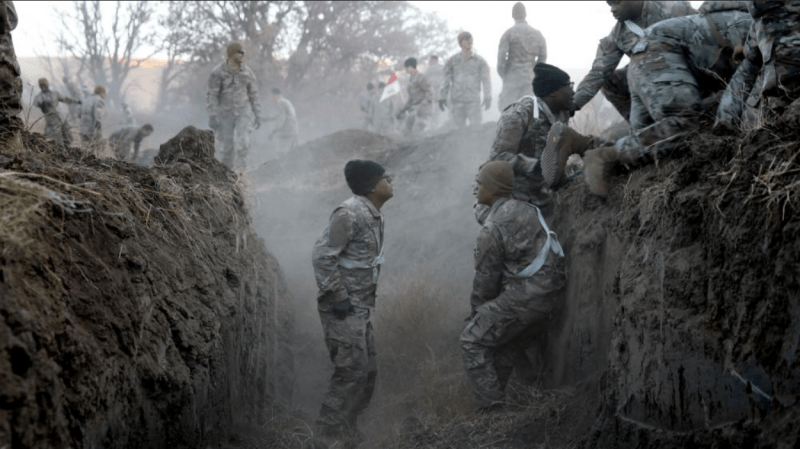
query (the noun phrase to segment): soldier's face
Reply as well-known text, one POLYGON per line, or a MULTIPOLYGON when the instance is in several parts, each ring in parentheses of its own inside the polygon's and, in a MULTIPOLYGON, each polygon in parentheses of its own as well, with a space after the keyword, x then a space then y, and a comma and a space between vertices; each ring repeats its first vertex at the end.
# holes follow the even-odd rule
POLYGON ((417 69, 413 67, 409 66, 406 66, 405 68, 405 72, 410 75, 413 75, 417 73, 417 69))
POLYGON ((375 194, 380 200, 384 202, 393 197, 392 176, 386 172, 375 186, 373 190, 375 194))
POLYGON ((640 16, 643 5, 643 1, 608 1, 612 14, 616 20, 620 21, 633 20, 640 16))
POLYGON ((233 62, 237 64, 241 64, 243 62, 245 53, 244 50, 239 50, 239 51, 233 54, 231 58, 233 62))
POLYGON ((476 185, 475 192, 474 192, 478 203, 484 205, 491 205, 491 200, 492 196, 488 190, 476 179, 475 181, 476 185))
POLYGON ((575 108, 574 97, 573 83, 571 82, 563 86, 551 94, 548 98, 548 104, 553 106, 556 111, 574 111, 575 108))
POLYGON ((460 47, 465 51, 471 51, 473 46, 473 39, 471 38, 465 38, 467 39, 462 39, 460 43, 460 47))

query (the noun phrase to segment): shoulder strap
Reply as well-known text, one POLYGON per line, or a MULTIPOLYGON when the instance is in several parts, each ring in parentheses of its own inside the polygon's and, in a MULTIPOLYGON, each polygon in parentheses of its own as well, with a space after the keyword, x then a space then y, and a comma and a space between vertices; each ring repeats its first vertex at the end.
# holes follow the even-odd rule
POLYGON ((535 209, 537 213, 539 221, 547 235, 547 239, 536 258, 524 270, 511 277, 519 279, 529 278, 539 271, 546 261, 547 256, 551 251, 559 257, 564 257, 563 249, 558 241, 556 233, 550 230, 542 216, 540 209, 534 205, 529 203, 525 203, 527 204, 535 209))

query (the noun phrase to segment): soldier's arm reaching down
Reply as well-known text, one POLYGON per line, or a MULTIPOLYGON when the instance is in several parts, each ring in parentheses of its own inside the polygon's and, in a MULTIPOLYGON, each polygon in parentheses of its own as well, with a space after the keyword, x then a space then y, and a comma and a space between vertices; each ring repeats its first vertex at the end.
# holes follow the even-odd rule
POLYGON ((438 94, 438 99, 440 103, 444 101, 446 104, 448 98, 453 81, 454 75, 454 69, 453 58, 449 58, 445 64, 443 71, 444 75, 442 80, 441 87, 438 94))
POLYGON ((355 219, 346 209, 339 209, 332 215, 329 226, 327 238, 320 239, 314 248, 312 260, 317 284, 320 291, 326 293, 332 302, 340 302, 348 299, 348 292, 343 282, 339 266, 340 255, 357 232, 355 219))
POLYGON ((731 124, 735 124, 739 122, 743 110, 744 102, 754 85, 760 70, 763 63, 762 55, 756 40, 755 21, 751 26, 749 34, 745 42, 743 52, 745 57, 731 79, 720 101, 717 111, 716 118, 717 122, 727 122, 731 124))
POLYGON ((258 88, 257 84, 255 80, 255 76, 251 69, 247 67, 249 78, 247 85, 247 92, 248 96, 252 109, 255 119, 255 127, 258 128, 260 127, 261 119, 261 108, 259 95, 258 88))
POLYGON ((582 108, 586 104, 600 91, 606 79, 610 77, 624 56, 624 52, 618 48, 611 35, 609 35, 600 40, 597 50, 596 56, 591 69, 578 86, 574 98, 575 103, 578 109, 582 108))
POLYGON ((491 79, 490 74, 490 69, 487 62, 481 57, 480 73, 480 77, 482 86, 483 94, 483 100, 482 104, 487 111, 491 107, 492 95, 491 79))
POLYGON ((207 89, 207 110, 210 117, 215 117, 216 115, 219 104, 219 94, 221 90, 221 78, 218 73, 217 69, 213 69, 209 77, 207 89))
POLYGON ((495 298, 500 294, 504 259, 503 248, 499 230, 493 224, 487 224, 480 230, 475 250, 475 273, 470 301, 473 311, 482 304, 495 298))

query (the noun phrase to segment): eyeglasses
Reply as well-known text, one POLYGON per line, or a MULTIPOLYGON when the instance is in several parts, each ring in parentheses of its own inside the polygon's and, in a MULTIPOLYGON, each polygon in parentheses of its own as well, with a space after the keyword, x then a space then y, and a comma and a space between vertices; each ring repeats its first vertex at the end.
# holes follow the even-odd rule
POLYGON ((245 53, 245 51, 244 50, 240 50, 236 52, 239 54, 240 54, 244 55, 245 53))
POLYGON ((386 174, 382 176, 382 179, 386 179, 388 181, 386 182, 392 183, 393 179, 393 176, 390 174, 386 174))

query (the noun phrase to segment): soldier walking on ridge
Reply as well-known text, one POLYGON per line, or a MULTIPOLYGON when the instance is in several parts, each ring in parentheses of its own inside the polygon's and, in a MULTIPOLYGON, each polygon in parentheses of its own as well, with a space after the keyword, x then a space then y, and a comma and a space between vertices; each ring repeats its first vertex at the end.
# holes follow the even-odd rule
POLYGON ((45 134, 52 139, 60 149, 70 145, 72 141, 72 137, 69 124, 67 120, 62 118, 58 111, 58 106, 59 102, 70 104, 79 104, 82 102, 72 98, 64 97, 58 92, 50 89, 49 82, 46 78, 42 78, 38 81, 41 91, 34 99, 33 105, 39 108, 44 115, 45 121, 45 134))
POLYGON ((473 38, 469 32, 461 32, 457 38, 461 52, 452 56, 446 63, 438 103, 441 111, 445 111, 445 106, 449 105, 456 127, 461 128, 465 127, 468 119, 471 125, 481 124, 481 104, 487 111, 491 105, 491 83, 489 66, 483 58, 473 52, 473 38), (481 103, 481 87, 483 94, 481 103))
POLYGON ((497 70, 503 81, 503 86, 498 103, 498 107, 501 112, 508 106, 524 96, 531 94, 530 83, 533 76, 533 69, 537 62, 546 62, 547 56, 547 50, 546 41, 541 32, 530 26, 526 20, 526 10, 524 5, 518 1, 512 9, 512 16, 515 21, 515 25, 508 29, 501 38, 498 51, 497 70))

